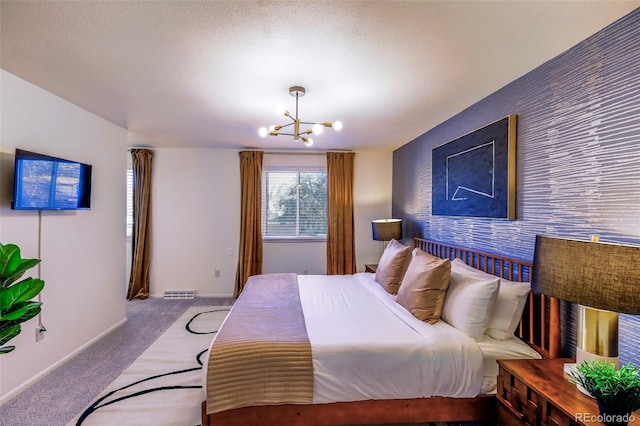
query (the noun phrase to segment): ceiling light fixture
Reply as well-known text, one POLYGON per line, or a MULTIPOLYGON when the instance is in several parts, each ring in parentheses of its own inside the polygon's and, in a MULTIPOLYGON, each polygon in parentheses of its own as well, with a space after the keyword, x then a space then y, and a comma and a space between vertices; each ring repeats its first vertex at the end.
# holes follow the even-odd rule
POLYGON ((331 127, 338 131, 343 127, 341 121, 331 122, 310 122, 300 121, 298 117, 298 99, 305 95, 305 88, 300 86, 293 86, 289 88, 289 95, 296 97, 295 113, 295 117, 290 114, 287 110, 283 108, 278 111, 291 119, 293 122, 283 125, 276 125, 272 126, 268 129, 265 127, 260 128, 258 133, 261 137, 282 135, 293 136, 295 141, 302 140, 306 146, 310 146, 314 143, 312 139, 302 135, 321 134, 324 127, 331 127), (280 130, 293 125, 293 133, 284 133, 280 130), (300 124, 307 125, 312 126, 306 130, 300 131, 300 124))

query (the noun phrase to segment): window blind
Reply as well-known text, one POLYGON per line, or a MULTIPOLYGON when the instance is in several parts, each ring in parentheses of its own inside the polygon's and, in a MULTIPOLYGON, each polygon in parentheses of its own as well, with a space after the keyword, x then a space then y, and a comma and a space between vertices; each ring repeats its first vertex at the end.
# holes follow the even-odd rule
POLYGON ((264 171, 263 176, 263 184, 262 229, 264 237, 285 238, 326 238, 327 226, 327 199, 327 176, 326 171, 277 170, 279 171, 264 171))

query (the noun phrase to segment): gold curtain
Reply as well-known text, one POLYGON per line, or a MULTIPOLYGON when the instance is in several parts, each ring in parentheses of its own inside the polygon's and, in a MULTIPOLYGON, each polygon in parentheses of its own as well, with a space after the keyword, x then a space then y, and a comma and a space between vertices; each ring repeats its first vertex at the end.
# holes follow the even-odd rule
POLYGON ((241 151, 240 156, 241 194, 241 220, 238 262, 234 292, 235 299, 239 296, 249 276, 262 274, 263 250, 261 224, 262 204, 262 188, 261 184, 263 151, 241 151))
POLYGON ((328 217, 327 246, 327 275, 340 274, 352 274, 356 272, 354 229, 353 196, 354 164, 355 153, 349 152, 327 152, 327 161, 328 183, 327 185, 328 217))
POLYGON ((149 279, 151 244, 150 239, 150 212, 151 190, 151 177, 153 152, 146 149, 131 149, 133 172, 133 222, 132 245, 132 257, 131 270, 127 294, 128 300, 139 299, 145 299, 149 297, 149 279))

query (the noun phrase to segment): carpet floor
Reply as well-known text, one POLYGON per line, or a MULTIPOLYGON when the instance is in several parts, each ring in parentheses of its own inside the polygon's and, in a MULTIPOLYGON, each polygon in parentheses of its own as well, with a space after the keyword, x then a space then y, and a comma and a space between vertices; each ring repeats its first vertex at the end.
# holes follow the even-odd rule
POLYGON ((199 306, 191 307, 124 371, 81 413, 66 426, 158 425, 175 426, 195 426, 201 424, 201 403, 205 396, 202 386, 203 380, 203 366, 207 361, 207 350, 231 308, 227 306, 199 306))
POLYGON ((128 367, 191 306, 232 306, 234 298, 199 298, 188 300, 151 299, 135 301, 126 303, 127 322, 113 331, 0 407, 0 426, 64 426, 81 412, 112 382, 128 367))

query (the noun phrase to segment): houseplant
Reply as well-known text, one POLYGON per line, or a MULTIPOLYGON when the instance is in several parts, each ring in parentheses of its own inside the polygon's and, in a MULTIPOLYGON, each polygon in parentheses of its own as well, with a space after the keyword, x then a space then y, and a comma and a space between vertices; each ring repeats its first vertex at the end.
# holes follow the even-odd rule
POLYGON ((607 425, 627 425, 631 413, 640 407, 640 378, 638 372, 638 367, 630 363, 617 369, 614 363, 596 360, 582 362, 569 374, 574 378, 576 383, 580 385, 597 400, 603 423, 607 425))
POLYGON ((10 340, 18 335, 21 330, 20 324, 38 315, 41 309, 41 302, 30 301, 39 294, 44 286, 44 280, 28 278, 18 281, 27 270, 37 265, 41 261, 37 259, 22 259, 19 247, 13 244, 0 245, 0 355, 13 351, 16 346, 3 346, 10 340))

